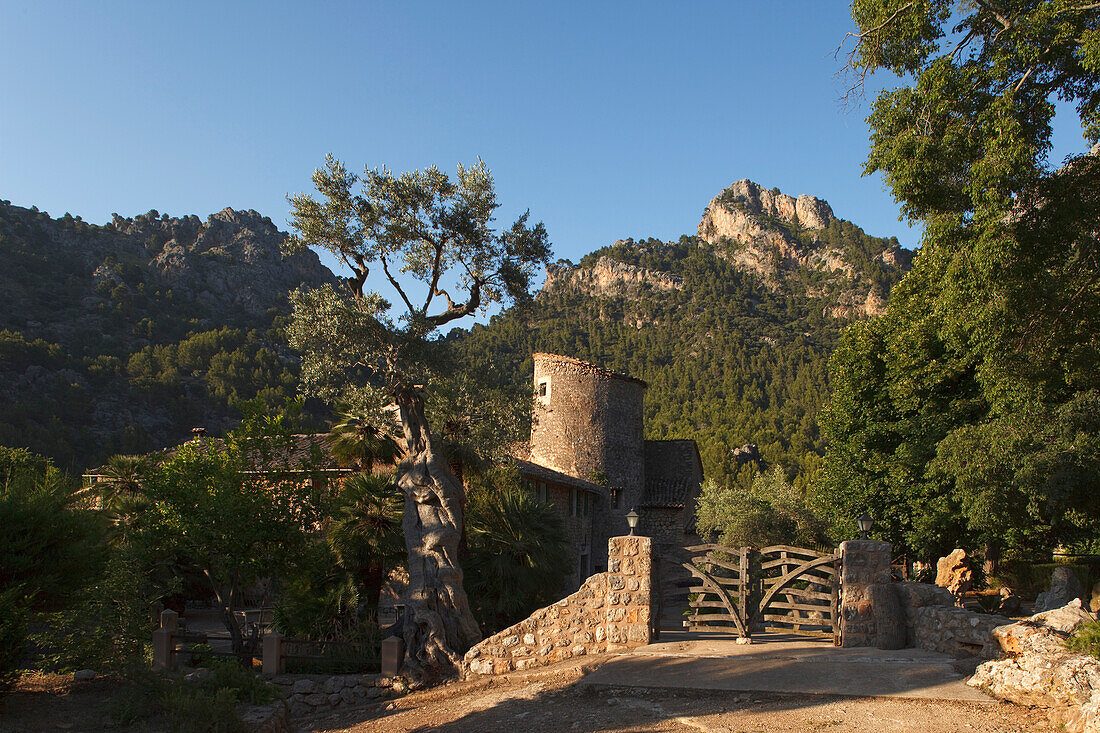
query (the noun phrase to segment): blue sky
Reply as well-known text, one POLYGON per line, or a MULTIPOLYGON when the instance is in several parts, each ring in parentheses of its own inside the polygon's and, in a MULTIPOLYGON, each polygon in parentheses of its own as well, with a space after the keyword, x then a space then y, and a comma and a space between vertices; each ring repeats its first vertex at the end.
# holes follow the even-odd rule
MULTIPOLYGON (((470 2, 306 2, 0 2, 0 198, 101 224, 113 213, 209 214, 227 206, 256 209, 286 228, 286 194, 309 189, 309 175, 330 151, 356 169, 386 165, 396 172, 436 164, 447 171, 480 155, 495 173, 503 220, 527 209, 546 223, 557 256, 574 259, 617 238, 656 236, 667 240, 693 231, 708 200, 738 177, 828 199, 836 214, 879 236, 897 235, 905 247, 919 244, 919 232, 897 221, 898 209, 878 177, 860 177, 867 146, 866 116, 870 99, 846 108, 839 100, 844 88, 833 53, 852 25, 844 2, 470 2)), ((1073 122, 1060 124, 1055 158, 1085 149, 1073 122)))

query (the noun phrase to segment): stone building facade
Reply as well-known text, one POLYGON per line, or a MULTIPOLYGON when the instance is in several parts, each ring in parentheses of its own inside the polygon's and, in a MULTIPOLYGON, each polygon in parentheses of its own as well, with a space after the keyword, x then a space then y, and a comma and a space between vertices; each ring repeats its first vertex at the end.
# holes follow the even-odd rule
POLYGON ((518 468, 538 497, 558 507, 573 535, 578 561, 569 589, 577 589, 587 576, 607 570, 607 539, 629 533, 626 516, 633 508, 641 517, 636 533, 652 537, 657 545, 682 545, 694 537, 694 505, 703 476, 699 453, 694 440, 644 440, 643 399, 646 386, 645 381, 567 356, 535 353, 533 382, 535 399, 530 442, 519 450, 518 468))

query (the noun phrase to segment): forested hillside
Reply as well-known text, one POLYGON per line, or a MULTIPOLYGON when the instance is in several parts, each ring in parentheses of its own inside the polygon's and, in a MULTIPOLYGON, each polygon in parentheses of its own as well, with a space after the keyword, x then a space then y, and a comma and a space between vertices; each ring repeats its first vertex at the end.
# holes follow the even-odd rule
POLYGON ((819 467, 824 448, 816 419, 828 396, 827 360, 843 327, 863 314, 869 291, 882 300, 908 267, 908 253, 898 249, 896 240, 870 237, 852 223, 828 217, 816 231, 784 220, 726 192, 723 198, 749 217, 749 226, 712 240, 686 235, 676 242, 622 240, 585 256, 577 265, 561 262, 550 268, 548 280, 534 304, 497 315, 488 325, 449 334, 462 366, 501 382, 519 385, 532 378, 532 352, 561 353, 625 372, 649 382, 645 400, 646 438, 693 438, 698 441, 707 476, 749 484, 756 466, 733 453, 745 443, 757 444, 766 464, 780 464, 801 486, 819 467), (750 256, 756 267, 744 265, 750 256))
POLYGON ((284 259, 278 249, 286 235, 257 212, 225 210, 202 221, 196 216, 172 218, 154 211, 132 218, 116 217, 106 226, 93 226, 67 215, 58 219, 2 201, 0 211, 0 291, 5 295, 0 314, 0 444, 24 447, 49 456, 66 469, 79 470, 118 452, 145 452, 179 441, 197 424, 220 432, 240 419, 234 403, 255 399, 272 406, 296 395, 296 365, 281 333, 282 322, 288 312, 287 293, 301 283, 319 284, 334 279, 312 251, 284 259))
MULTIPOLYGON (((843 327, 854 318, 875 312, 909 264, 895 240, 870 237, 854 224, 835 218, 826 202, 808 196, 792 197, 740 180, 709 203, 697 235, 676 242, 622 240, 572 262, 554 264, 535 303, 494 316, 490 324, 450 333, 458 365, 499 384, 527 388, 534 351, 562 353, 645 378, 647 438, 696 438, 709 476, 750 482, 754 466, 732 452, 746 443, 758 444, 765 463, 781 465, 802 484, 817 468, 824 448, 816 419, 828 392, 827 360, 843 327)), ((182 440, 196 424, 220 434, 238 421, 237 402, 256 399, 272 407, 297 394, 297 362, 282 333, 289 290, 335 280, 311 251, 284 258, 279 249, 286 236, 260 214, 227 209, 202 221, 196 216, 173 218, 154 212, 97 226, 0 203, 0 287, 7 297, 0 318, 0 444, 30 448, 75 471, 98 463, 113 453, 151 451, 182 440)))

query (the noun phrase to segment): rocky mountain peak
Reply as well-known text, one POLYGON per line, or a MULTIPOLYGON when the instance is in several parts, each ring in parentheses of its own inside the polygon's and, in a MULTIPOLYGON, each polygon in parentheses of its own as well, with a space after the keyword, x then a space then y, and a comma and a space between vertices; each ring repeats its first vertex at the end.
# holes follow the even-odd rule
POLYGON ((806 229, 825 229, 834 217, 831 207, 827 202, 816 197, 804 194, 794 197, 780 192, 778 188, 767 189, 748 179, 742 179, 737 181, 712 200, 707 209, 717 206, 740 207, 753 214, 775 217, 789 224, 794 224, 806 229))
POLYGON ((710 201, 698 226, 698 237, 714 246, 717 254, 730 260, 741 269, 757 276, 772 291, 799 286, 811 297, 827 297, 834 302, 824 309, 833 316, 874 315, 883 312, 890 283, 909 269, 912 253, 902 249, 896 241, 870 237, 850 223, 837 219, 827 201, 809 195, 789 196, 774 188, 769 190, 750 180, 737 181, 710 201))

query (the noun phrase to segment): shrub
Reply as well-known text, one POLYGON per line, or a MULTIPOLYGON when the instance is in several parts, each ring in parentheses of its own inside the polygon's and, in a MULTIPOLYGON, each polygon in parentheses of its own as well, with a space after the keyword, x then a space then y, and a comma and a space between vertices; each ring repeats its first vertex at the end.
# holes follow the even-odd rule
POLYGON ((1067 639, 1065 644, 1068 649, 1088 654, 1100 660, 1100 621, 1092 621, 1078 626, 1071 636, 1067 639))
POLYGON ((465 565, 465 587, 476 617, 486 632, 492 633, 524 618, 537 609, 559 599, 565 580, 574 564, 563 521, 552 507, 535 500, 514 468, 495 468, 468 481, 467 534, 469 555, 465 565))

